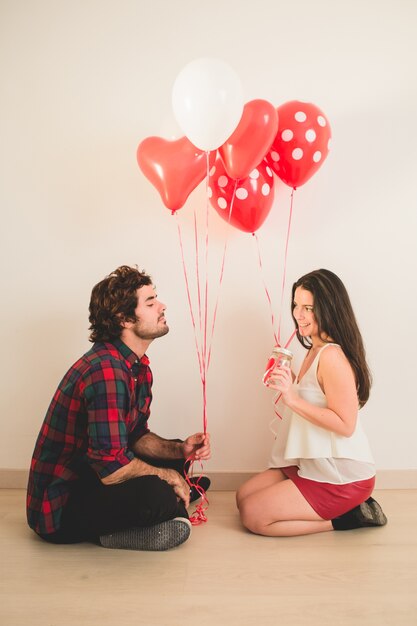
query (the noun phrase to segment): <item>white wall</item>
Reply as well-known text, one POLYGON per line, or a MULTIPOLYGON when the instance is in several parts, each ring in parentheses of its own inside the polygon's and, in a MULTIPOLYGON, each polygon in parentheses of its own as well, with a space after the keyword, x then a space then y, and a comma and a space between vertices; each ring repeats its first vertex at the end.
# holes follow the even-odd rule
MULTIPOLYGON (((417 430, 413 397, 415 370, 413 338, 417 307, 415 281, 416 251, 416 37, 417 4, 413 0, 307 1, 146 0, 2 0, 0 4, 1 124, 1 290, 2 294, 0 468, 27 468, 37 433, 55 387, 70 364, 89 347, 87 309, 92 286, 120 264, 137 264, 153 274, 160 298, 168 304, 169 335, 151 345, 149 352, 155 376, 152 428, 163 436, 186 435, 202 428, 202 404, 194 342, 185 291, 175 222, 135 163, 137 143, 149 135, 166 135, 175 127, 171 110, 171 88, 178 73, 187 62, 201 56, 217 57, 231 64, 242 80, 246 101, 263 97, 277 106, 291 99, 309 100, 324 110, 333 126, 333 149, 320 171, 296 192, 284 308, 283 335, 290 333, 289 287, 300 275, 322 266, 340 274, 349 290, 366 343, 375 381, 372 396, 362 415, 380 469, 415 469, 417 430)), ((254 470, 264 468, 272 442, 269 424, 272 414, 270 392, 261 386, 260 377, 272 343, 270 316, 258 266, 254 238, 234 229, 230 237, 209 375, 208 421, 215 449, 207 470, 254 470)), ((286 223, 291 189, 280 183, 273 210, 259 233, 266 279, 278 313, 286 223)), ((226 225, 210 210, 210 300, 214 302, 226 225)), ((200 186, 179 213, 186 249, 191 249, 193 209, 201 214, 205 207, 204 188, 200 186)))

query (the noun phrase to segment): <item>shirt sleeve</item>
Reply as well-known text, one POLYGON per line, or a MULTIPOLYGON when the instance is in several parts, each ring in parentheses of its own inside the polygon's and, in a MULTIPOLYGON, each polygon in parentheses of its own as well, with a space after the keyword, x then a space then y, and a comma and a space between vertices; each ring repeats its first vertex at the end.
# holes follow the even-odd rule
POLYGON ((132 447, 135 443, 137 441, 146 434, 150 432, 149 426, 147 421, 145 424, 138 424, 132 431, 129 436, 129 446, 132 447))
POLYGON ((134 456, 133 452, 128 449, 128 423, 130 408, 130 402, 129 373, 109 361, 102 362, 84 378, 84 395, 86 404, 88 441, 87 460, 101 479, 130 463, 134 456))

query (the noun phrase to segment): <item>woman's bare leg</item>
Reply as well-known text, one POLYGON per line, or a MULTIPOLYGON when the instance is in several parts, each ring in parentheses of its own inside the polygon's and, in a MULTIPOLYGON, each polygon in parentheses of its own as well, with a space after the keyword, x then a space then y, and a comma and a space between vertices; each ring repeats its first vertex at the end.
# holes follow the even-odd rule
POLYGON ((247 497, 269 486, 287 479, 286 477, 280 469, 273 468, 260 473, 251 478, 241 485, 236 494, 237 507, 239 508, 242 501, 247 497))
POLYGON ((266 536, 289 536, 309 534, 334 530, 331 521, 323 520, 311 507, 291 480, 285 478, 281 480, 277 480, 255 491, 248 490, 247 494, 240 500, 239 508, 242 522, 247 529, 254 533, 266 536))

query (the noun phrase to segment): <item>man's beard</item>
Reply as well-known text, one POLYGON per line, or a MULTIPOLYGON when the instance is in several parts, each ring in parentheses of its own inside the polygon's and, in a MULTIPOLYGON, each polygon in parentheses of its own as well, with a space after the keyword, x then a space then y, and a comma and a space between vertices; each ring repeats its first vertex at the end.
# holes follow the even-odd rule
POLYGON ((141 328, 139 320, 133 328, 134 334, 139 338, 144 340, 148 340, 157 338, 161 337, 165 335, 169 332, 169 328, 167 324, 161 327, 156 328, 153 330, 145 328, 141 328))

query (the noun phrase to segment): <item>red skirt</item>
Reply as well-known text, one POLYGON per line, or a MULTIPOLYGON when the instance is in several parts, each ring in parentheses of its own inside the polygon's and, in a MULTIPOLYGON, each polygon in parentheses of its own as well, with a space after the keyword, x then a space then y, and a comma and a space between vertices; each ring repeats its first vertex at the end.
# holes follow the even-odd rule
POLYGON ((288 466, 290 467, 279 468, 297 487, 303 496, 318 515, 325 520, 331 520, 343 514, 357 506, 369 498, 373 491, 375 483, 375 476, 365 480, 344 484, 337 484, 323 483, 298 476, 298 466, 288 466))

